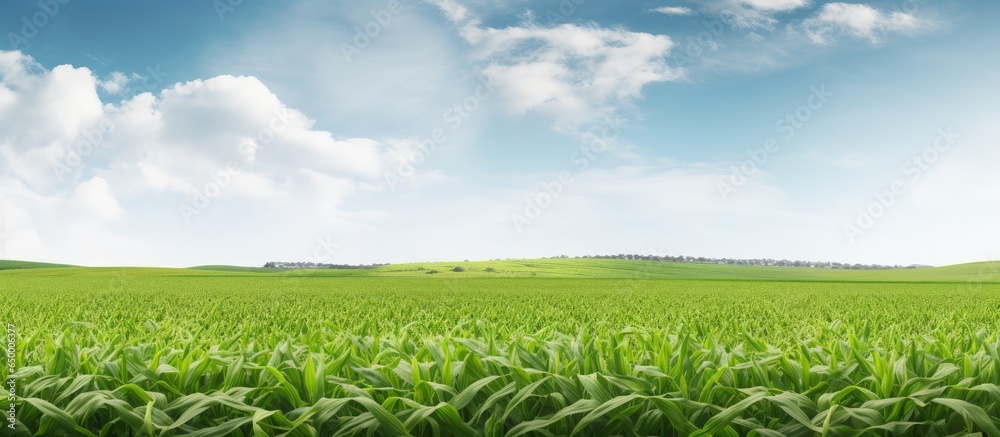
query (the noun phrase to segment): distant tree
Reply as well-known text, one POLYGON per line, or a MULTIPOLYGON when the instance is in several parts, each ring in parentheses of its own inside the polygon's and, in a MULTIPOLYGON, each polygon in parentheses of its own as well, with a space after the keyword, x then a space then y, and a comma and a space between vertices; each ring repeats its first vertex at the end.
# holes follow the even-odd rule
POLYGON ((656 256, 633 254, 619 254, 617 255, 605 255, 583 256, 581 258, 606 259, 641 260, 667 262, 677 262, 723 264, 747 266, 768 266, 837 269, 868 270, 878 270, 914 268, 919 266, 882 265, 874 264, 854 264, 835 262, 822 262, 797 260, 793 261, 785 259, 778 260, 765 258, 745 259, 715 258, 679 256, 656 256))
POLYGON ((263 266, 266 268, 291 269, 369 269, 390 264, 353 265, 343 264, 329 264, 310 262, 268 262, 263 266))
POLYGON ((455 272, 465 272, 465 267, 461 266, 457 266, 452 269, 455 272))
POLYGON ((495 269, 492 267, 488 267, 483 270, 486 272, 495 272, 495 269))
POLYGON ((435 274, 440 273, 439 271, 435 270, 432 269, 425 272, 427 274, 435 274))

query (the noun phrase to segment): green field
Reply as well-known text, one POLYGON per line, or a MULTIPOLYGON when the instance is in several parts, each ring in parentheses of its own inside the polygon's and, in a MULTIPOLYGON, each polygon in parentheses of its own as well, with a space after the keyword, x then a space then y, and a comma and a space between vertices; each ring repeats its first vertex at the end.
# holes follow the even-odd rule
POLYGON ((994 263, 886 271, 844 271, 609 260, 550 259, 394 265, 368 270, 279 271, 218 266, 184 269, 52 267, 19 269, 16 262, 0 262, 0 296, 0 321, 16 330, 16 429, 4 428, 4 435, 311 436, 342 435, 831 435, 1000 435, 1000 266, 994 263))

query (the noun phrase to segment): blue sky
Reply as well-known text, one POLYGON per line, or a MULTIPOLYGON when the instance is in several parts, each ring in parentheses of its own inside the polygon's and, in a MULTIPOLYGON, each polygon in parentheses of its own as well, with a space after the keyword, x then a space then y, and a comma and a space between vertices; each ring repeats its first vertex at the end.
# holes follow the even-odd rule
POLYGON ((1000 57, 995 3, 923 0, 829 2, 813 0, 535 1, 450 0, 363 2, 85 2, 5 1, 0 9, 0 257, 99 265, 259 264, 273 260, 363 263, 629 253, 938 265, 1000 258, 998 143, 1000 139, 1000 57))

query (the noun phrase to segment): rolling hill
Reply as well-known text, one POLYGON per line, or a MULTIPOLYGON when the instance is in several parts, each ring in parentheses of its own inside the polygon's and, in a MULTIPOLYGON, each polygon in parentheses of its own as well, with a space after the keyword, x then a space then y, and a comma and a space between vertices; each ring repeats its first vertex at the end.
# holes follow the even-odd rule
POLYGON ((218 265, 200 266, 183 269, 168 268, 114 267, 78 267, 65 265, 16 261, 0 261, 0 270, 46 269, 44 275, 70 275, 114 271, 126 274, 143 270, 145 274, 192 276, 222 276, 265 275, 311 277, 378 277, 455 278, 491 277, 645 279, 746 280, 849 282, 937 282, 992 283, 1000 282, 1000 261, 981 262, 939 267, 887 270, 840 270, 788 267, 769 267, 606 259, 554 259, 537 259, 454 262, 434 262, 387 265, 369 269, 314 269, 292 270, 218 265), (463 272, 452 271, 459 266, 465 268, 463 272))

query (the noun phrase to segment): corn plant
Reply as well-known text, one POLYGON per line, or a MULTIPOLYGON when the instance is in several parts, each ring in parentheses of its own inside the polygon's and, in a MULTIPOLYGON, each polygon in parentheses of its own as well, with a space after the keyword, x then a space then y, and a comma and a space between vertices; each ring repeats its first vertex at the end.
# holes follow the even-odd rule
POLYGON ((1000 435, 1000 309, 1000 286, 987 285, 973 289, 955 284, 631 280, 626 288, 618 280, 502 279, 452 280, 447 288, 435 279, 351 278, 295 278, 245 274, 196 274, 154 270, 88 270, 86 274, 32 273, 2 274, 0 320, 18 326, 15 371, 0 370, 0 377, 16 382, 16 421, 3 435, 86 436, 253 436, 426 435, 511 436, 587 435, 657 436, 903 436, 1000 435))

